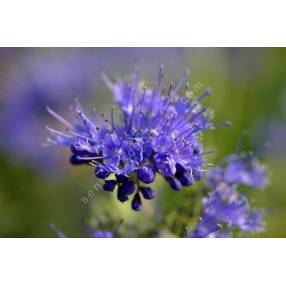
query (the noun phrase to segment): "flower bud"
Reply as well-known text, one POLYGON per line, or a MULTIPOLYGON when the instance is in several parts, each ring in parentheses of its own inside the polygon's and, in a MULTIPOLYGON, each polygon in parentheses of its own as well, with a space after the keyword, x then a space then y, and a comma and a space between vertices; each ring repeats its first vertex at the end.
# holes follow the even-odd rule
POLYGON ((135 189, 135 185, 133 181, 126 181, 128 182, 124 183, 120 186, 119 187, 120 192, 121 192, 127 195, 127 196, 132 194, 133 192, 134 194, 135 189))
POLYGON ((128 196, 124 193, 118 189, 117 195, 117 199, 121 202, 123 203, 124 202, 128 200, 128 196))
POLYGON ((106 191, 110 191, 111 193, 114 189, 116 185, 116 181, 114 180, 106 180, 104 184, 103 185, 103 189, 106 191))
POLYGON ((138 170, 137 171, 137 175, 138 179, 144 183, 148 184, 152 183, 155 179, 155 173, 152 167, 153 166, 147 165, 142 167, 138 170))
POLYGON ((140 190, 144 198, 148 200, 154 199, 156 195, 155 191, 148 187, 143 187, 141 188, 140 189, 140 190))
POLYGON ((142 204, 141 199, 139 193, 136 193, 132 201, 131 205, 133 210, 138 211, 140 211, 142 208, 142 204))
POLYGON ((178 175, 179 176, 184 174, 185 170, 185 169, 181 164, 177 163, 176 164, 176 175, 178 175))
POLYGON ((195 180, 198 181, 202 180, 203 176, 203 172, 199 170, 193 170, 193 173, 192 171, 195 180))
POLYGON ((174 177, 168 177, 167 180, 172 188, 177 191, 181 189, 182 189, 182 185, 179 179, 178 179, 174 177))
POLYGON ((179 177, 179 179, 182 185, 185 186, 191 186, 194 182, 195 181, 194 178, 190 172, 184 172, 184 174, 179 177))
POLYGON ((118 183, 124 183, 128 181, 129 179, 130 178, 126 176, 121 174, 117 174, 116 177, 118 183))
POLYGON ((95 171, 96 178, 97 177, 101 179, 105 179, 111 174, 102 168, 98 166, 96 166, 95 171))

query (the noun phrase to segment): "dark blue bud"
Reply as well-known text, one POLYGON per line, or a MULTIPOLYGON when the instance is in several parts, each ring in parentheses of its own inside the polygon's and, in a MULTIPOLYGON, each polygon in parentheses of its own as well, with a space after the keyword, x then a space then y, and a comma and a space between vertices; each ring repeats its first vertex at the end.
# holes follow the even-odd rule
POLYGON ((78 151, 76 147, 73 145, 70 146, 71 151, 73 154, 77 154, 78 152, 76 151, 78 151))
POLYGON ((147 165, 142 167, 138 170, 137 171, 137 175, 138 179, 144 183, 148 184, 153 182, 155 180, 155 176, 156 176, 154 171, 152 167, 153 166, 147 165))
POLYGON ((185 169, 181 164, 177 163, 176 164, 176 175, 178 175, 179 176, 184 174, 185 173, 185 169))
POLYGON ((166 178, 170 185, 173 189, 178 191, 178 190, 182 189, 182 185, 180 181, 177 178, 173 177, 168 177, 166 178))
POLYGON ((203 176, 203 172, 199 170, 193 170, 193 176, 196 181, 198 181, 202 180, 203 176))
POLYGON ((148 200, 154 199, 156 195, 155 191, 148 187, 141 187, 140 190, 144 198, 148 200))
POLYGON ((97 177, 101 179, 105 179, 111 174, 102 168, 98 166, 96 166, 95 171, 96 178, 97 177))
POLYGON ((121 189, 118 189, 117 195, 117 199, 121 202, 123 203, 124 202, 128 200, 128 195, 127 195, 124 193, 119 190, 121 189))
POLYGON ((115 187, 117 182, 114 180, 106 180, 104 184, 103 183, 103 188, 105 191, 109 191, 111 192, 113 191, 115 187))
POLYGON ((195 181, 194 178, 190 172, 184 172, 184 174, 180 176, 179 175, 179 179, 182 185, 185 186, 191 186, 194 182, 195 181))
POLYGON ((77 148, 76 146, 72 145, 70 148, 72 153, 76 155, 82 156, 87 154, 85 153, 88 151, 81 149, 77 148))
POLYGON ((117 174, 116 177, 118 183, 124 183, 128 181, 129 179, 130 178, 126 176, 121 174, 117 174))
POLYGON ((88 162, 88 161, 80 159, 78 159, 78 155, 75 155, 75 154, 71 156, 70 159, 70 163, 73 165, 80 165, 87 164, 88 162))
POLYGON ((131 203, 132 209, 135 211, 140 211, 142 208, 142 204, 141 199, 139 193, 136 193, 131 203))
POLYGON ((159 171, 163 176, 168 177, 172 177, 176 172, 176 164, 174 160, 166 155, 158 154, 157 153, 154 157, 156 167, 160 170, 159 171))
POLYGON ((132 195, 130 194, 134 193, 135 189, 135 185, 133 181, 128 181, 119 186, 119 188, 120 192, 121 192, 127 195, 132 195))

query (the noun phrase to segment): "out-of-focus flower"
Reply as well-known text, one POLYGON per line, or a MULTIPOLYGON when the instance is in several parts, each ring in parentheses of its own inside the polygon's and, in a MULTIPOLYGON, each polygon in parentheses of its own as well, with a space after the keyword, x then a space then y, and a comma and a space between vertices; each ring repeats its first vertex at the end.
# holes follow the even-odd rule
POLYGON ((268 181, 265 170, 265 167, 259 163, 257 159, 253 156, 246 154, 236 154, 228 156, 224 160, 225 164, 226 164, 225 168, 217 166, 209 170, 207 178, 207 182, 212 188, 223 182, 230 185, 235 184, 239 185, 243 185, 254 188, 261 188, 265 187, 268 181))
MULTIPOLYGON (((115 237, 115 233, 110 231, 102 230, 92 230, 89 228, 85 226, 85 230, 89 233, 92 238, 113 238, 115 237)), ((62 238, 66 238, 66 235, 58 228, 52 224, 49 225, 49 226, 52 231, 56 234, 57 234, 58 237, 62 238)))
POLYGON ((213 190, 209 193, 208 197, 203 199, 203 217, 195 229, 188 237, 225 237, 230 236, 233 230, 238 229, 243 232, 248 231, 261 231, 264 227, 263 217, 265 212, 262 210, 253 210, 247 197, 238 191, 241 185, 250 188, 263 188, 267 182, 267 177, 264 169, 254 157, 243 154, 237 154, 226 157, 225 161, 226 167, 215 167, 210 170, 207 177, 207 183, 213 190))
MULTIPOLYGON (((203 177, 205 162, 203 146, 200 139, 200 135, 204 130, 217 127, 211 121, 211 114, 201 104, 204 98, 211 94, 211 90, 207 89, 204 94, 196 98, 190 98, 188 91, 189 85, 186 81, 187 73, 175 89, 171 82, 167 88, 161 88, 163 77, 162 67, 160 67, 157 81, 155 86, 152 90, 145 87, 138 72, 134 74, 130 81, 122 81, 118 79, 114 84, 105 76, 103 77, 106 84, 112 92, 120 111, 116 114, 114 107, 109 117, 97 114, 92 118, 85 115, 78 102, 74 108, 78 120, 77 124, 72 124, 48 108, 49 113, 61 122, 66 128, 67 133, 48 128, 51 135, 50 144, 64 145, 70 148, 72 152, 71 164, 89 163, 95 166, 95 174, 98 178, 106 180, 104 190, 112 191, 108 177, 115 174, 118 189, 117 194, 118 201, 126 202, 129 196, 133 194, 132 207, 136 212, 142 209, 141 196, 148 199, 154 198, 153 191, 142 189, 142 184, 152 183, 158 173, 164 176, 174 190, 178 190, 185 186, 190 186, 203 177)), ((229 122, 221 125, 229 126, 229 122)))
POLYGON ((75 49, 59 53, 54 50, 43 52, 39 50, 28 50, 19 54, 17 59, 15 52, 15 60, 12 64, 11 70, 3 88, 4 95, 2 104, 3 106, 0 117, 0 125, 3 133, 0 147, 16 158, 24 160, 27 165, 39 165, 43 167, 47 166, 50 171, 50 164, 57 162, 57 158, 50 153, 47 149, 42 146, 45 136, 43 125, 47 119, 47 115, 44 111, 47 105, 52 105, 56 107, 60 107, 64 105, 75 96, 86 97, 90 92, 91 84, 94 78, 93 66, 91 56, 87 50, 75 49))
POLYGON ((286 143, 286 86, 284 85, 278 94, 279 99, 280 97, 279 104, 280 110, 277 110, 275 118, 274 117, 270 118, 268 117, 262 120, 257 124, 253 125, 253 130, 256 132, 253 132, 253 142, 256 146, 256 147, 262 155, 276 160, 285 160, 286 153, 285 149, 286 143))
POLYGON ((262 222, 257 224, 252 223, 253 219, 253 214, 251 210, 250 205, 246 197, 239 193, 232 187, 223 183, 221 183, 209 195, 209 197, 203 200, 204 210, 205 215, 209 217, 215 218, 218 222, 227 224, 228 227, 238 227, 243 230, 245 229, 252 230, 256 230, 261 227, 262 222))
POLYGON ((58 228, 54 225, 52 224, 50 224, 49 227, 58 237, 62 238, 66 238, 66 235, 58 228))
POLYGON ((221 232, 222 226, 212 217, 205 215, 198 223, 196 228, 192 233, 188 234, 187 235, 188 238, 223 238, 230 237, 230 233, 226 232, 228 231, 221 232))
POLYGON ((91 237, 96 238, 114 238, 115 236, 113 232, 100 230, 96 230, 91 233, 91 237))
POLYGON ((264 155, 280 160, 282 159, 285 160, 286 152, 285 153, 286 139, 286 121, 284 117, 284 120, 278 121, 280 120, 268 120, 268 122, 264 124, 262 130, 260 130, 260 134, 256 135, 257 137, 255 141, 259 148, 260 152, 264 155))

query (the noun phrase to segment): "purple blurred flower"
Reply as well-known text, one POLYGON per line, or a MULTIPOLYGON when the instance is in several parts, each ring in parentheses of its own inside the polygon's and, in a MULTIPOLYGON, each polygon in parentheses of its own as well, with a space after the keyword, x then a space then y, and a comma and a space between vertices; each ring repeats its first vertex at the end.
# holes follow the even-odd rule
POLYGON ((205 215, 199 222, 196 228, 192 233, 188 234, 187 235, 188 238, 223 238, 230 237, 230 233, 226 232, 227 231, 221 232, 222 226, 218 224, 218 222, 212 217, 205 215))
POLYGON ((285 120, 281 121, 268 120, 268 122, 264 124, 262 129, 258 135, 257 134, 256 142, 257 142, 260 149, 260 152, 265 155, 271 156, 272 158, 279 159, 285 159, 286 151, 285 153, 286 139, 286 120, 284 119, 285 120), (260 143, 263 142, 263 144, 260 143))
POLYGON ((286 150, 285 152, 286 140, 286 88, 284 87, 280 92, 281 101, 280 104, 281 110, 276 115, 280 114, 279 118, 267 118, 267 120, 260 122, 258 126, 254 126, 256 131, 253 138, 261 154, 265 155, 277 160, 285 160, 286 150))
POLYGON ((262 231, 264 227, 263 218, 265 212, 258 210, 252 210, 249 202, 246 197, 241 194, 228 185, 221 183, 217 188, 210 193, 208 198, 203 199, 204 213, 202 218, 192 233, 187 236, 190 237, 227 237, 231 236, 231 231, 237 228, 241 231, 262 231))
POLYGON ((96 238, 114 238, 115 236, 113 232, 100 230, 96 230, 91 233, 91 237, 96 238))
POLYGON ((228 156, 223 160, 227 164, 225 168, 217 166, 212 168, 208 171, 207 182, 212 188, 223 182, 230 185, 235 184, 239 185, 243 185, 254 188, 262 188, 266 186, 268 182, 264 166, 260 164, 256 158, 252 156, 245 154, 236 154, 228 156))
POLYGON ((49 169, 50 164, 56 162, 56 156, 53 156, 47 149, 42 146, 45 136, 43 125, 47 118, 46 113, 44 112, 46 105, 52 105, 58 107, 65 105, 69 101, 76 95, 87 97, 85 96, 90 93, 91 82, 94 78, 93 65, 89 53, 85 50, 78 49, 70 50, 62 50, 66 53, 57 53, 53 50, 49 53, 38 50, 31 49, 26 51, 11 64, 15 64, 14 69, 9 75, 4 87, 3 110, 0 123, 3 136, 0 147, 13 156, 25 160, 26 164, 38 164, 49 169))
POLYGON ((238 192, 232 187, 223 183, 221 183, 209 195, 209 197, 203 200, 204 208, 204 213, 206 216, 214 218, 217 222, 224 223, 229 227, 238 227, 243 230, 255 231, 261 227, 262 223, 253 223, 254 217, 258 217, 252 213, 249 202, 246 197, 238 192))
POLYGON ((204 206, 203 216, 201 220, 193 231, 187 237, 221 237, 230 236, 233 230, 238 229, 243 232, 252 231, 262 231, 264 227, 263 217, 264 219, 264 210, 253 210, 248 199, 241 193, 238 190, 240 186, 245 186, 253 188, 263 188, 266 184, 268 180, 265 171, 256 158, 242 154, 235 154, 225 158, 224 162, 227 164, 223 167, 215 167, 209 170, 207 178, 208 185, 213 188, 208 197, 203 199, 203 208, 204 206))

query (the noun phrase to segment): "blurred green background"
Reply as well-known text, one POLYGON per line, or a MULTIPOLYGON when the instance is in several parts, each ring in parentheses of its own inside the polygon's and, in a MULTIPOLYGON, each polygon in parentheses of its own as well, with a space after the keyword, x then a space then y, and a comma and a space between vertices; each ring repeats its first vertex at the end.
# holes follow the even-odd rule
POLYGON ((1 48, 0 53, 0 125, 1 129, 0 150, 0 237, 56 237, 47 225, 54 224, 70 237, 89 237, 82 227, 81 221, 84 217, 87 224, 95 229, 104 229, 113 230, 122 218, 124 222, 120 229, 121 235, 145 237, 178 235, 184 225, 193 225, 201 209, 196 200, 200 196, 199 185, 179 192, 172 191, 159 177, 157 181, 158 197, 152 202, 143 202, 143 212, 137 213, 130 210, 130 204, 120 204, 112 193, 97 192, 93 187, 96 181, 91 169, 87 167, 74 167, 69 165, 69 154, 65 150, 43 147, 46 135, 44 128, 46 125, 57 127, 57 123, 46 114, 45 106, 50 105, 60 114, 69 117, 73 97, 78 96, 83 106, 90 110, 94 105, 97 110, 107 112, 112 104, 112 96, 100 80, 101 71, 107 73, 110 77, 118 75, 124 76, 133 72, 135 67, 141 67, 147 84, 152 86, 156 78, 159 65, 165 64, 165 84, 169 81, 178 82, 187 67, 191 70, 189 81, 194 85, 199 86, 198 93, 210 86, 215 91, 206 101, 208 107, 215 111, 215 122, 232 121, 232 127, 210 130, 204 133, 204 140, 206 147, 217 151, 208 158, 210 163, 217 163, 223 156, 235 151, 242 134, 247 134, 242 148, 257 155, 267 167, 270 178, 270 185, 264 191, 253 191, 250 198, 255 206, 266 208, 269 212, 266 218, 267 227, 264 233, 247 235, 253 237, 286 237, 286 192, 284 186, 284 175, 286 171, 286 120, 286 48, 280 48, 88 48, 1 48))

